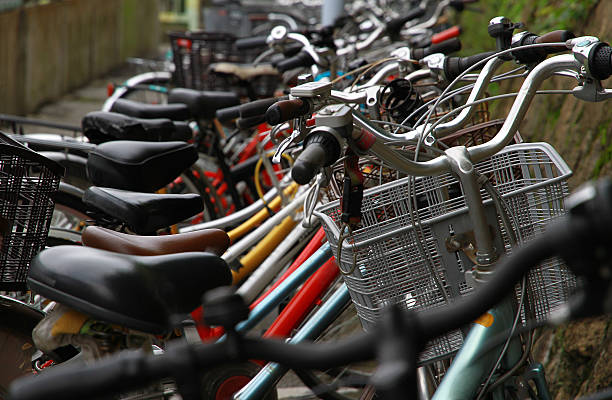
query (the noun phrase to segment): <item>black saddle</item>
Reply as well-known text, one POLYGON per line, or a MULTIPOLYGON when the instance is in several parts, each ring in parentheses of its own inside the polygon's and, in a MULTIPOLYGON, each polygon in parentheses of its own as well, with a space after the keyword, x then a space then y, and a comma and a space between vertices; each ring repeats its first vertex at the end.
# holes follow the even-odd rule
POLYGON ((215 118, 216 111, 219 109, 235 106, 240 104, 240 100, 238 95, 232 92, 208 91, 200 91, 191 89, 179 88, 169 90, 168 99, 168 103, 182 103, 187 105, 192 115, 197 118, 204 119, 211 119, 215 118))
POLYGON ((175 121, 184 121, 192 118, 189 108, 184 104, 147 104, 125 99, 117 99, 112 106, 110 111, 131 116, 133 117, 146 119, 165 118, 175 121))
POLYGON ((88 138, 91 143, 98 144, 115 140, 127 140, 160 142, 169 141, 189 141, 192 137, 191 131, 186 123, 178 127, 169 119, 144 119, 136 118, 117 113, 96 111, 86 114, 82 121, 82 127, 84 135, 88 138))
POLYGON ((107 215, 127 224, 134 232, 140 235, 154 235, 157 230, 171 226, 195 215, 203 210, 202 198, 196 194, 157 194, 133 192, 115 189, 92 186, 85 191, 82 200, 91 211, 100 211, 107 215))
POLYGON ((199 306, 203 294, 208 290, 231 283, 233 277, 224 259, 210 253, 191 252, 157 256, 133 256, 80 246, 57 246, 42 251, 32 260, 27 281, 30 288, 48 299, 54 300, 94 318, 152 334, 166 333, 175 327, 179 319, 199 306))
POLYGON ((197 149, 192 145, 182 142, 164 142, 112 141, 100 145, 89 153, 87 164, 87 174, 89 179, 94 185, 143 192, 154 192, 171 182, 198 159, 197 149))

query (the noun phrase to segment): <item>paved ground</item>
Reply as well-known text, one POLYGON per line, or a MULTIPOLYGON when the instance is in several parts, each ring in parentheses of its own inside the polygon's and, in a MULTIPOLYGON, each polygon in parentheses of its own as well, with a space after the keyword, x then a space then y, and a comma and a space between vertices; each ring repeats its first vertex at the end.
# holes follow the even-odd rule
MULTIPOLYGON (((104 78, 98 79, 90 83, 90 84, 62 97, 57 101, 43 106, 35 113, 28 115, 28 117, 72 125, 80 125, 82 117, 89 112, 100 110, 107 97, 107 83, 120 83, 130 76, 131 68, 122 68, 104 78)), ((38 131, 41 129, 29 127, 27 131, 38 131)), ((54 130, 45 128, 45 132, 54 132, 54 130)))

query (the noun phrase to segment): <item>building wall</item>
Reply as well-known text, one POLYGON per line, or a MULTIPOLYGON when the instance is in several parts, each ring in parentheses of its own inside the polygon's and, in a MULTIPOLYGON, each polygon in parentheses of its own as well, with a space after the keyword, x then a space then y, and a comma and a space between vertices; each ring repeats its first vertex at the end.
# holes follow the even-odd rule
POLYGON ((152 55, 157 51, 159 42, 158 0, 63 0, 41 5, 20 8, 0 13, 0 113, 24 114, 33 111, 38 107, 104 74, 123 63, 127 57, 152 55))

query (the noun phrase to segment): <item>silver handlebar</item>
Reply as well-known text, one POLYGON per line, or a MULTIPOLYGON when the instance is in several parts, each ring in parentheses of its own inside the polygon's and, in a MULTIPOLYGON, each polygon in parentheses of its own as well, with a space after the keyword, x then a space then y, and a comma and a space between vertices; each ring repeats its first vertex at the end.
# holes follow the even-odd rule
MULTIPOLYGON (((548 59, 537 65, 526 78, 500 131, 488 142, 467 149, 471 161, 475 163, 492 156, 509 143, 521 123, 538 88, 542 82, 556 72, 569 69, 577 71, 581 71, 582 63, 576 59, 574 55, 559 55, 548 59)), ((441 156, 425 162, 412 161, 406 158, 400 153, 381 142, 377 135, 373 135, 376 139, 368 151, 378 156, 403 173, 420 176, 432 176, 451 169, 446 156, 441 156)), ((353 119, 356 124, 367 131, 377 131, 363 116, 354 114, 353 119)), ((488 81, 482 80, 479 85, 475 86, 472 93, 482 90, 482 86, 486 85, 488 81)))

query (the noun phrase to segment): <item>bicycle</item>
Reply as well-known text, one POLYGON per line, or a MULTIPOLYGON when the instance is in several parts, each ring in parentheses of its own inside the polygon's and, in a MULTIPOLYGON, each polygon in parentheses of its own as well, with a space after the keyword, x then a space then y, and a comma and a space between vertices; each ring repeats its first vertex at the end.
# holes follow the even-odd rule
MULTIPOLYGON (((153 357, 137 352, 125 353, 103 361, 89 368, 60 367, 37 379, 24 379, 12 385, 11 393, 13 400, 36 400, 48 395, 60 395, 67 399, 78 398, 84 393, 111 394, 140 387, 166 376, 182 374, 181 393, 185 399, 198 398, 193 371, 211 366, 228 359, 237 360, 253 358, 271 359, 296 368, 319 368, 323 366, 339 366, 353 361, 378 358, 380 365, 373 379, 381 396, 386 399, 404 398, 407 394, 417 398, 416 359, 419 350, 428 339, 457 328, 477 318, 514 290, 514 286, 532 266, 553 255, 561 254, 577 274, 585 279, 585 287, 562 312, 549 322, 557 323, 578 317, 611 311, 609 305, 601 301, 602 295, 610 296, 610 278, 602 280, 592 262, 609 269, 604 257, 610 240, 607 227, 612 221, 612 187, 610 181, 586 187, 572 198, 572 211, 569 217, 559 222, 543 235, 521 248, 498 264, 496 274, 478 289, 478 296, 469 296, 443 308, 417 313, 392 307, 374 330, 331 345, 311 344, 294 345, 280 341, 245 338, 232 329, 245 316, 246 306, 230 291, 218 291, 209 295, 206 300, 207 306, 217 312, 209 317, 209 322, 225 326, 231 334, 231 340, 213 344, 178 344, 162 355, 153 357), (595 255, 585 260, 584 254, 595 255), (581 248, 576 251, 577 241, 581 248)), ((496 346, 500 341, 498 337, 492 340, 496 346)), ((601 395, 611 394, 609 389, 601 395)), ((490 349, 484 348, 481 355, 490 349)))

